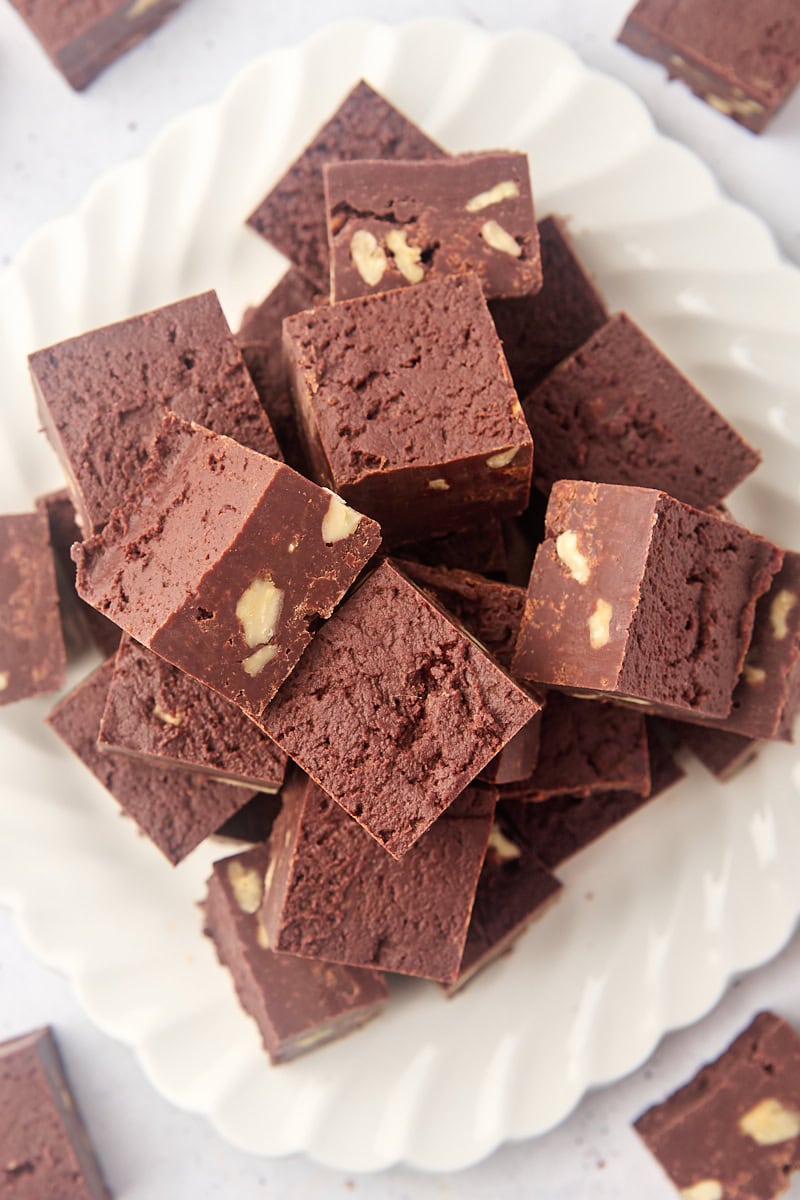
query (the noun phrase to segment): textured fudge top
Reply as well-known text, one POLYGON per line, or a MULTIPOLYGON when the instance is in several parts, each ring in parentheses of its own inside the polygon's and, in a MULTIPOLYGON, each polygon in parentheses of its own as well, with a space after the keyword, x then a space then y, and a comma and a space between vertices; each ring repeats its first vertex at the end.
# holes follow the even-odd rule
POLYGON ((418 283, 433 276, 476 271, 487 297, 519 296, 540 290, 542 271, 527 156, 520 153, 494 152, 432 161, 364 161, 327 164, 324 172, 331 258, 331 300, 339 300, 418 283))
POLYGON ((526 417, 536 436, 535 479, 538 487, 546 492, 557 479, 572 478, 656 488, 687 503, 704 508, 717 504, 757 466, 761 458, 625 314, 616 314, 522 402, 526 417))
POLYGON ((264 714, 263 727, 297 762, 396 857, 403 854, 515 733, 535 715, 540 706, 511 680, 428 596, 420 591, 389 561, 384 561, 319 630, 310 648, 264 714))
POLYGON ((61 623, 54 562, 50 546, 48 522, 45 514, 37 513, 0 516, 0 704, 7 704, 26 697, 55 690, 63 684, 66 659, 61 623))
POLYGON ((559 362, 579 346, 607 320, 607 312, 602 299, 574 253, 561 221, 551 215, 538 223, 543 282, 540 292, 524 297, 491 301, 489 306, 518 392, 523 397, 559 362))
POLYGON ((250 797, 248 790, 197 774, 190 774, 170 768, 164 769, 130 757, 103 752, 97 747, 97 739, 114 667, 114 660, 108 660, 85 679, 57 705, 48 718, 50 726, 172 863, 177 863, 246 803, 250 797))
POLYGON ((791 1026, 774 1014, 763 1011, 716 1061, 703 1067, 695 1078, 662 1103, 651 1108, 636 1121, 635 1129, 687 1200, 721 1200, 737 1196, 755 1200, 771 1200, 788 1188, 790 1172, 800 1169, 800 1038, 791 1026))
POLYGON ((684 47, 704 60, 712 70, 729 71, 750 89, 764 97, 768 103, 783 96, 800 71, 800 11, 795 0, 754 0, 737 8, 733 20, 727 0, 640 0, 628 18, 631 22, 643 25, 658 33, 674 47, 684 47))
POLYGON ((100 746, 163 760, 191 769, 206 770, 263 790, 277 790, 285 773, 286 757, 237 706, 125 636, 118 652, 98 739, 100 746))
POLYGON ((101 527, 115 506, 123 503, 137 485, 153 437, 157 434, 165 408, 239 441, 264 454, 281 457, 276 440, 214 292, 209 292, 79 336, 30 355, 29 362, 39 401, 40 416, 49 437, 73 479, 81 519, 88 533, 101 527))
POLYGON ((362 80, 348 95, 334 114, 322 127, 302 153, 249 217, 248 223, 286 255, 317 288, 327 291, 329 279, 328 254, 322 165, 327 162, 365 158, 412 159, 444 157, 445 152, 400 112, 362 80))
POLYGON ((55 1040, 49 1029, 40 1029, 0 1043, 0 1178, 3 1182, 2 1195, 10 1200, 110 1200, 64 1072, 55 1040))
POLYGON ((284 337, 298 372, 303 377, 333 480, 351 482, 387 467, 433 465, 503 447, 530 446, 530 437, 477 277, 469 275, 440 278, 420 286, 357 299, 289 318, 284 325, 284 337))

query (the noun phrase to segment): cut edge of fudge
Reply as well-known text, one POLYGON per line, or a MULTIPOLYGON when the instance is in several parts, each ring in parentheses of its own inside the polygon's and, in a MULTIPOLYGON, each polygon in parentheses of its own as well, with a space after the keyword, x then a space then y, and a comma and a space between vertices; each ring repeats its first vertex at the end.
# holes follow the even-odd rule
POLYGON ((55 560, 51 544, 49 522, 45 512, 0 514, 0 680, 0 706, 57 691, 63 686, 66 676, 66 649, 63 632, 55 560))

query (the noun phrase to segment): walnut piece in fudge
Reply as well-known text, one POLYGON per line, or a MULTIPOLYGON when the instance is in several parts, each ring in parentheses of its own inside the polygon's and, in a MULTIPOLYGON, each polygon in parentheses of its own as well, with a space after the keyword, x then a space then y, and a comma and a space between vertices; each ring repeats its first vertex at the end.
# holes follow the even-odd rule
POLYGON ((0 1191, 6 1200, 109 1200, 109 1194, 64 1071, 56 1041, 50 1029, 42 1028, 0 1043, 0 1191))
POLYGON ((681 710, 721 718, 731 712, 732 696, 751 638, 755 606, 781 565, 784 554, 765 540, 718 516, 691 508, 655 490, 563 480, 553 486, 547 511, 546 540, 537 550, 513 670, 521 678, 574 691, 585 691, 642 702, 666 715, 680 717, 681 710))
POLYGON ((760 457, 625 314, 616 314, 569 358, 564 361, 522 402, 526 418, 536 437, 535 485, 546 494, 556 480, 568 478, 655 488, 698 508, 712 508, 757 467, 760 457))
POLYGON ((125 754, 161 767, 173 766, 265 792, 275 792, 280 788, 286 769, 286 756, 237 706, 124 635, 117 655, 98 738, 99 749, 125 754))
POLYGON ((521 153, 493 152, 431 161, 360 161, 326 164, 324 171, 331 273, 331 302, 420 283, 435 276, 475 271, 487 298, 527 295, 542 287, 542 271, 527 156, 521 153))
POLYGON ((259 847, 214 863, 205 901, 205 933, 213 940, 220 963, 230 971, 241 1006, 256 1022, 272 1063, 281 1063, 353 1031, 381 1012, 389 993, 381 973, 272 951, 258 913, 263 899, 265 877, 272 869, 268 847, 259 847))
POLYGON ((345 98, 331 118, 321 127, 309 144, 248 218, 248 223, 287 257, 317 290, 327 292, 329 285, 329 263, 322 168, 328 162, 367 158, 380 159, 424 159, 445 157, 445 152, 387 100, 362 80, 345 98))
POLYGON ((772 1200, 789 1188, 792 1172, 800 1170, 800 1037, 789 1024, 771 1012, 762 1012, 716 1061, 703 1067, 693 1080, 639 1117, 633 1126, 685 1200, 772 1200))
POLYGON ((533 446, 477 277, 467 275, 438 278, 420 286, 356 299, 289 318, 284 324, 284 346, 316 478, 380 522, 387 545, 416 540, 480 522, 488 513, 511 514, 524 510, 529 494, 533 446))
POLYGON ((667 66, 670 78, 680 78, 698 96, 718 110, 754 132, 761 132, 800 82, 800 12, 795 0, 754 0, 736 9, 734 17, 727 5, 717 0, 694 0, 678 4, 675 0, 640 0, 628 16, 618 40, 640 54, 667 66))
POLYGON ((475 895, 492 823, 496 794, 492 789, 468 788, 399 862, 392 861, 375 841, 316 785, 300 776, 284 790, 282 810, 270 837, 271 863, 261 915, 270 946, 279 951, 364 967, 379 968, 451 984, 458 975, 475 895))
POLYGON ((72 484, 73 496, 86 537, 103 526, 115 506, 122 505, 136 487, 166 409, 239 441, 260 453, 280 458, 280 450, 253 383, 214 293, 208 292, 77 337, 31 354, 29 361, 42 425, 72 484))
POLYGON ((286 466, 169 414, 151 448, 138 502, 127 513, 117 509, 103 532, 75 548, 79 594, 145 646, 258 718, 311 640, 311 626, 318 616, 327 618, 381 542, 377 525, 286 466))
POLYGON ((50 544, 48 523, 45 515, 38 512, 0 516, 0 706, 56 690, 63 685, 66 666, 66 653, 62 631, 54 561, 50 544))
POLYGON ((391 561, 385 560, 364 580, 317 633, 309 649, 259 721, 264 730, 396 859, 402 857, 520 728, 535 715, 539 707, 434 600, 417 588, 391 561))
POLYGON ((162 768, 127 756, 104 752, 98 748, 97 739, 114 667, 113 660, 107 660, 55 706, 47 720, 51 728, 91 772, 172 864, 176 864, 246 804, 253 794, 248 789, 173 768, 162 768))
POLYGON ((10 0, 13 5, 28 25, 52 61, 74 89, 82 90, 106 67, 156 29, 179 7, 181 0, 92 0, 87 4, 66 3, 62 0, 10 0))

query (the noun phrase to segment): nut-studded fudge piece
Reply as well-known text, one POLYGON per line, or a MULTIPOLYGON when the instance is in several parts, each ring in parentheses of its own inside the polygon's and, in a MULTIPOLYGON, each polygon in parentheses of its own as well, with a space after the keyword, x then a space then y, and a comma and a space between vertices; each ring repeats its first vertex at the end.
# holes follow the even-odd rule
POLYGON ((310 625, 318 617, 327 617, 381 542, 377 525, 284 465, 250 451, 239 444, 168 414, 151 449, 138 500, 127 513, 116 509, 104 531, 75 548, 78 593, 144 645, 257 718, 312 639, 310 625))
POLYGON ((449 996, 459 990, 479 971, 508 950, 534 919, 538 918, 558 895, 562 885, 532 850, 520 841, 507 818, 498 810, 495 815, 481 872, 458 976, 446 989, 449 996))
POLYGON ((633 1126, 685 1200, 772 1200, 789 1188, 791 1173, 800 1170, 800 1037, 788 1023, 772 1012, 762 1012, 717 1060, 703 1067, 693 1080, 639 1117, 633 1126))
POLYGON ((423 285, 364 297, 286 319, 283 338, 296 400, 317 479, 380 522, 387 542, 397 544, 469 526, 492 510, 499 514, 519 513, 528 502, 533 444, 476 276, 441 277, 423 285))
POLYGON ((468 633, 388 560, 383 560, 319 630, 300 663, 259 720, 266 732, 394 857, 401 858, 487 764, 538 710, 540 705, 512 680, 468 633))
POLYGON ((181 0, 93 0, 89 3, 65 3, 61 0, 10 0, 28 25, 52 61, 74 89, 82 90, 106 67, 156 29, 179 7, 181 0))
POLYGON ((616 314, 523 400, 525 415, 536 436, 535 483, 546 494, 557 479, 568 478, 655 488, 699 508, 712 508, 757 467, 760 457, 625 314, 616 314))
POLYGON ((3 1196, 11 1200, 109 1200, 110 1196, 65 1074, 57 1044, 50 1029, 42 1028, 10 1039, 0 1044, 0 1178, 3 1196))
POLYGON ((301 473, 308 474, 306 454, 298 424, 287 371, 282 352, 282 323, 284 318, 327 301, 327 289, 324 298, 295 268, 290 268, 261 303, 248 309, 245 313, 236 338, 262 404, 268 416, 287 463, 301 473))
POLYGON ((98 748, 97 739, 114 667, 113 660, 108 660, 86 678, 56 706, 47 719, 52 729, 95 776, 122 808, 174 865, 247 803, 253 793, 244 788, 172 768, 161 768, 126 756, 103 752, 98 748))
POLYGON ((280 788, 286 770, 286 755, 235 705, 125 635, 117 654, 98 739, 99 747, 165 767, 174 766, 265 792, 275 792, 280 788))
MULTIPOLYGON (((469 530, 462 530, 403 545, 398 551, 405 561, 412 561, 433 566, 467 570, 486 576, 504 575, 508 567, 508 559, 502 522, 491 512, 478 524, 474 524, 469 530)), ((526 583, 529 576, 529 569, 525 577, 526 583)))
POLYGON ((381 973, 278 953, 271 950, 258 914, 263 900, 265 877, 270 869, 270 856, 265 845, 214 863, 204 906, 206 935, 213 940, 220 963, 230 971, 242 1008, 255 1020, 272 1063, 283 1062, 349 1033, 380 1013, 389 995, 381 973))
POLYGON ((497 794, 492 789, 468 788, 399 862, 392 861, 368 834, 312 782, 299 775, 284 791, 282 812, 274 826, 269 843, 272 856, 261 915, 270 946, 275 950, 363 967, 384 969, 450 983, 458 976, 482 862, 486 852, 497 794))
POLYGON ((66 654, 62 631, 54 561, 50 545, 48 523, 44 514, 38 512, 0 516, 0 706, 56 690, 62 686, 65 678, 66 654))
POLYGON ((588 691, 641 702, 678 718, 681 711, 722 718, 731 711, 732 696, 751 638, 755 606, 781 565, 783 553, 765 540, 720 517, 691 508, 656 490, 564 480, 553 485, 547 511, 546 540, 537 551, 514 662, 516 676, 574 691, 588 691))
POLYGON ((311 142, 250 215, 247 223, 280 250, 319 291, 327 292, 329 285, 329 263, 322 168, 326 162, 368 158, 379 159, 423 159, 445 157, 445 152, 387 100, 362 80, 350 92, 333 115, 319 130, 311 142))
POLYGON ((280 450, 253 383, 214 293, 208 292, 77 337, 31 354, 29 361, 42 425, 72 484, 73 496, 85 537, 103 526, 113 508, 124 503, 135 488, 166 409, 235 439, 264 454, 280 458, 280 450))
POLYGON ((565 226, 557 217, 549 216, 538 223, 543 282, 541 290, 529 296, 489 301, 489 307, 519 396, 525 396, 561 361, 580 345, 608 319, 605 304, 574 252, 565 226))
POLYGON ((640 0, 628 16, 618 39, 638 53, 667 66, 670 79, 680 79, 711 106, 754 132, 761 132, 787 99, 800 80, 800 12, 794 0, 753 0, 732 14, 728 6, 715 0, 640 0))
POLYGON ((331 301, 337 301, 419 283, 437 275, 477 272, 486 298, 521 296, 538 291, 542 285, 542 270, 527 156, 521 153, 493 152, 431 161, 356 161, 327 164, 324 168, 331 274, 331 301))

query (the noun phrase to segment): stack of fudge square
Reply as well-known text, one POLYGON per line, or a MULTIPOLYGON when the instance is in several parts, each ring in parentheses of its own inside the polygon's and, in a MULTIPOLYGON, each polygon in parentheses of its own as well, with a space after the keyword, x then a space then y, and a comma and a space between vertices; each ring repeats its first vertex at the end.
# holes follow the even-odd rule
POLYGON ((215 863, 204 909, 206 930, 276 1063, 351 1030, 382 1010, 388 972, 434 980, 450 995, 506 948, 560 893, 559 866, 683 775, 674 751, 686 743, 721 777, 733 771, 766 739, 789 740, 800 691, 800 558, 738 525, 722 504, 760 457, 625 314, 609 314, 558 217, 536 221, 527 156, 507 151, 449 155, 367 84, 360 82, 252 214, 248 223, 288 257, 292 267, 232 335, 214 293, 199 295, 34 353, 29 359, 42 423, 67 475, 68 491, 41 500, 42 544, 58 554, 65 620, 94 639, 108 657, 50 714, 49 723, 173 864, 213 834, 249 843, 215 863))

